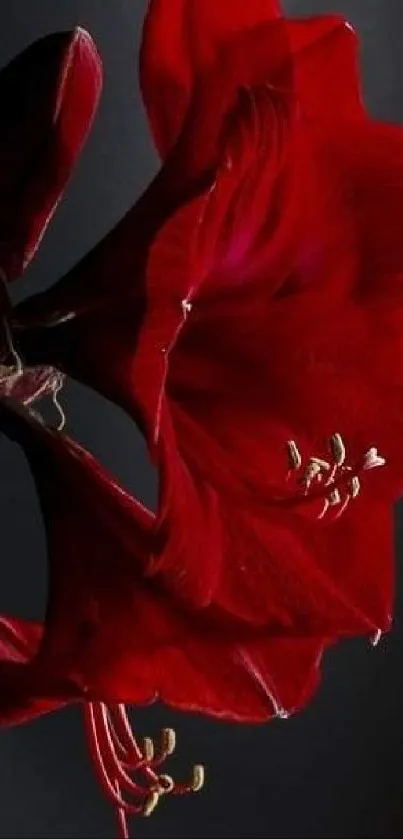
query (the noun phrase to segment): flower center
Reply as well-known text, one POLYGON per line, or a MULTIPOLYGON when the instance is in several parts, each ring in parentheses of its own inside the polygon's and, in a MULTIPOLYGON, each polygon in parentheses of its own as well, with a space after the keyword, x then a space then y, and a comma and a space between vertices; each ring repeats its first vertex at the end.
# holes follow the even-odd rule
POLYGON ((329 460, 316 457, 312 457, 305 462, 295 441, 291 440, 287 442, 289 469, 287 477, 295 476, 299 487, 303 496, 323 499, 323 506, 317 517, 321 520, 334 509, 335 513, 334 518, 337 519, 344 513, 348 506, 360 494, 363 473, 385 465, 385 459, 379 455, 376 447, 371 447, 363 456, 359 462, 354 465, 348 463, 346 449, 342 436, 338 433, 334 433, 330 438, 328 443, 329 451, 329 460))

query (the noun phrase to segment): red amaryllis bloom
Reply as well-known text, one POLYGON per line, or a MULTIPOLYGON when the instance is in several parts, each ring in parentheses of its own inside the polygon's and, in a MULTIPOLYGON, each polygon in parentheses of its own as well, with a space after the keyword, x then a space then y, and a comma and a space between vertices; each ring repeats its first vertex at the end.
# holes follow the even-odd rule
POLYGON ((149 5, 141 56, 141 84, 152 127, 164 163, 153 183, 126 218, 81 264, 49 291, 26 302, 15 314, 24 330, 20 339, 27 357, 48 360, 120 403, 140 422, 161 475, 161 494, 156 522, 157 540, 148 570, 188 605, 204 609, 212 604, 250 625, 320 638, 355 633, 378 634, 389 627, 392 604, 392 501, 400 493, 403 467, 400 442, 402 406, 400 275, 403 261, 398 209, 402 193, 403 134, 400 128, 371 120, 363 108, 358 80, 356 38, 350 26, 336 16, 285 22, 276 3, 153 0, 149 5))
POLYGON ((148 812, 173 782, 160 779, 147 745, 143 752, 131 738, 121 703, 161 698, 174 706, 242 720, 264 719, 299 708, 313 691, 322 649, 335 638, 354 633, 375 635, 389 627, 392 595, 392 501, 401 492, 401 459, 400 284, 403 256, 397 209, 402 189, 403 134, 400 129, 371 121, 363 109, 357 78, 355 35, 339 17, 284 22, 276 3, 151 0, 144 36, 140 77, 153 132, 164 163, 150 188, 116 229, 66 279, 18 309, 20 347, 28 363, 46 361, 91 385, 126 408, 143 428, 161 477, 161 497, 155 518, 124 493, 83 450, 3 402, 1 427, 24 447, 34 471, 48 525, 51 575, 49 608, 45 628, 4 620, 3 721, 29 717, 69 700, 84 699, 91 739, 104 788, 118 807, 123 832, 127 792, 148 812), (134 786, 126 770, 140 768, 140 783, 134 786))
MULTIPOLYGON (((4 358, 0 410, 0 428, 25 449, 36 481, 48 535, 50 579, 48 608, 45 625, 9 617, 0 618, 0 720, 3 725, 20 723, 73 701, 82 701, 94 764, 105 792, 116 806, 121 834, 127 834, 126 815, 134 812, 150 813, 162 794, 199 790, 203 780, 202 767, 196 766, 189 784, 175 784, 160 768, 175 746, 173 730, 164 730, 160 748, 154 756, 151 740, 136 743, 129 726, 123 702, 144 703, 159 698, 176 707, 239 720, 263 720, 282 712, 282 706, 297 708, 305 703, 317 685, 319 659, 326 640, 249 627, 214 606, 197 615, 175 601, 163 580, 150 578, 150 558, 158 551, 159 535, 154 516, 125 494, 86 452, 56 432, 49 431, 30 411, 31 403, 54 389, 58 374, 51 367, 23 367, 8 333, 8 302, 4 296, 4 358)), ((5 213, 2 234, 4 243, 2 267, 5 282, 21 273, 35 249, 44 226, 67 178, 93 111, 100 86, 100 66, 89 38, 80 31, 73 36, 54 36, 34 46, 11 66, 0 80, 8 137, 1 150, 4 163, 4 204, 14 208, 13 227, 5 213), (38 137, 32 149, 34 126, 38 137), (12 152, 19 148, 13 167, 12 152), (19 103, 10 114, 11 101, 19 103)))

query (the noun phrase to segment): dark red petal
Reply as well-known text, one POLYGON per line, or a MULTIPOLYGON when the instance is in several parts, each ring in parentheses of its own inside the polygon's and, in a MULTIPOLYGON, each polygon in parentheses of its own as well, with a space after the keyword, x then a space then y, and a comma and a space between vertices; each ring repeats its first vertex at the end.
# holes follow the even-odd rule
POLYGON ((7 280, 18 276, 32 258, 60 199, 92 122, 101 90, 102 74, 100 58, 88 33, 78 28, 73 32, 47 36, 31 46, 16 58, 0 75, 0 108, 2 116, 2 129, 0 139, 0 267, 7 280))
POLYGON ((185 0, 151 0, 144 26, 140 66, 140 78, 143 95, 157 147, 163 157, 174 145, 181 131, 197 80, 216 63, 218 53, 245 31, 279 17, 280 12, 278 0, 252 0, 248 3, 238 0, 225 1, 218 4, 212 0, 198 0, 190 4, 185 0))
POLYGON ((186 632, 185 625, 175 642, 165 641, 162 636, 154 648, 144 651, 132 644, 123 660, 116 659, 110 670, 99 668, 95 694, 105 696, 112 702, 123 696, 126 702, 142 704, 158 699, 169 705, 182 710, 198 712, 238 722, 259 722, 278 716, 285 716, 302 708, 311 698, 318 685, 320 660, 326 642, 317 638, 269 638, 237 644, 201 633, 190 623, 186 632), (156 692, 149 690, 152 685, 156 692))
POLYGON ((403 198, 403 126, 366 120, 344 125, 334 126, 327 139, 329 160, 333 158, 334 172, 340 182, 344 184, 345 202, 349 205, 356 232, 356 245, 360 259, 358 279, 362 292, 376 293, 378 299, 383 296, 390 301, 392 292, 395 299, 395 305, 399 305, 397 295, 402 295, 403 253, 399 216, 403 198))
MULTIPOLYGON (((150 5, 145 22, 141 55, 140 70, 142 91, 156 145, 163 157, 177 140, 190 104, 194 88, 201 76, 207 73, 223 46, 232 44, 241 33, 280 17, 279 3, 260 0, 248 3, 225 0, 219 4, 206 0, 188 4, 183 0, 154 0, 150 5)), ((355 117, 363 113, 357 51, 357 39, 351 26, 339 16, 324 16, 298 20, 287 21, 291 51, 295 62, 296 88, 305 113, 316 117, 333 119, 355 117)), ((267 32, 267 70, 266 81, 271 83, 273 43, 281 29, 274 28, 267 32)), ((240 78, 240 83, 246 83, 246 78, 240 78)))
POLYGON ((360 75, 358 39, 353 27, 340 16, 327 15, 318 17, 287 21, 291 49, 294 59, 295 85, 304 115, 333 123, 341 119, 343 121, 363 116, 364 112, 360 75))
POLYGON ((88 454, 61 436, 46 430, 20 409, 3 402, 0 415, 2 429, 25 449, 36 481, 47 528, 50 566, 50 599, 44 634, 35 662, 24 667, 23 662, 37 650, 40 628, 3 622, 3 663, 0 674, 9 693, 3 720, 18 719, 24 710, 26 717, 79 697, 114 702, 144 703, 160 696, 167 704, 233 719, 261 720, 275 715, 283 706, 292 711, 306 701, 316 685, 318 662, 326 642, 323 638, 273 637, 265 631, 253 632, 216 609, 196 613, 185 611, 154 581, 143 576, 148 564, 152 517, 115 485, 88 454), (8 659, 12 658, 13 671, 11 675, 8 659))
POLYGON ((42 635, 42 626, 36 623, 19 619, 0 616, 0 726, 19 724, 61 707, 68 701, 66 697, 57 694, 55 690, 49 695, 42 691, 40 683, 36 683, 32 675, 29 664, 37 652, 42 635))

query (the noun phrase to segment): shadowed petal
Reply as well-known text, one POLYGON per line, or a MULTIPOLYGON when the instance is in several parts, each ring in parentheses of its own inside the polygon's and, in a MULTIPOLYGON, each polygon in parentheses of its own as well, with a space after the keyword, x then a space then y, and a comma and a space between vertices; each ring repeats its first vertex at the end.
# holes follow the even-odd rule
POLYGON ((47 36, 29 47, 9 64, 0 74, 0 108, 2 123, 0 142, 0 267, 4 278, 13 279, 20 274, 32 258, 60 199, 92 122, 99 98, 102 81, 101 62, 89 34, 78 28, 74 31, 47 36))
POLYGON ((58 692, 55 684, 45 687, 42 679, 36 679, 34 671, 30 668, 30 662, 36 654, 41 640, 43 630, 40 624, 15 618, 0 616, 0 726, 19 724, 62 707, 68 700, 62 692, 58 692))

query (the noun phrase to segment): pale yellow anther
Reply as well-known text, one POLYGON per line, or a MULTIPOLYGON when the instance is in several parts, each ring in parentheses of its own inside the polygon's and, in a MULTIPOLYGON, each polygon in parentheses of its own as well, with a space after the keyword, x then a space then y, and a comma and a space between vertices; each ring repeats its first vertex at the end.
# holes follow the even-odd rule
POLYGON ((321 466, 312 458, 309 462, 306 468, 302 479, 302 483, 308 490, 312 483, 322 472, 321 466))
POLYGON ((344 444, 341 435, 338 433, 334 433, 330 439, 330 448, 334 462, 338 467, 342 466, 344 464, 346 457, 346 452, 344 444))
POLYGON ((152 762, 155 753, 153 740, 148 737, 144 737, 142 745, 142 751, 144 758, 148 762, 152 762))
POLYGON ((159 789, 161 794, 168 794, 172 792, 175 786, 175 783, 171 776, 163 774, 158 777, 159 789))
POLYGON ((153 813, 155 809, 158 804, 160 796, 160 791, 153 790, 146 796, 143 807, 143 816, 148 817, 153 813))
POLYGON ((163 728, 161 735, 161 750, 163 755, 166 756, 172 755, 175 750, 176 746, 176 733, 174 729, 170 728, 163 728))
POLYGON ((335 489, 329 494, 328 498, 330 507, 331 506, 335 506, 341 503, 341 497, 340 492, 337 490, 339 489, 335 489))
POLYGON ((311 463, 317 465, 320 470, 325 472, 329 471, 331 467, 330 464, 326 461, 322 459, 316 457, 312 457, 310 460, 311 463))
POLYGON ((204 787, 205 775, 204 768, 201 764, 197 764, 193 767, 190 787, 193 792, 198 792, 204 787))
POLYGON ((367 470, 383 466, 386 464, 386 460, 378 454, 376 447, 371 447, 365 455, 363 469, 367 470))
POLYGON ((287 447, 290 465, 290 468, 297 470, 301 467, 302 463, 302 457, 300 453, 296 443, 292 440, 287 442, 287 447))
POLYGON ((354 476, 352 477, 350 487, 351 485, 351 495, 353 499, 357 497, 360 491, 361 485, 358 476, 354 476))

